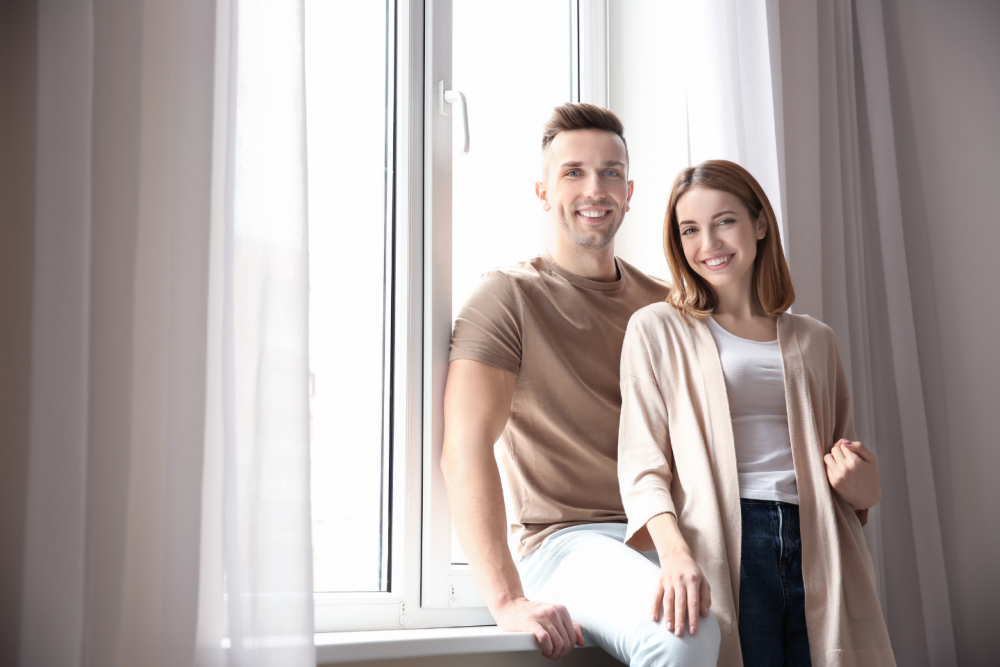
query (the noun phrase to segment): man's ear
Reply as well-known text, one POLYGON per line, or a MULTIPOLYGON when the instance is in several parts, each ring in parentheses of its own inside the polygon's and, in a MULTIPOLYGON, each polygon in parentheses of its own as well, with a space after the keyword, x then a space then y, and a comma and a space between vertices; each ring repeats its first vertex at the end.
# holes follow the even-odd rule
POLYGON ((628 183, 628 192, 626 202, 626 206, 625 210, 627 213, 630 209, 630 201, 633 194, 634 188, 634 181, 629 180, 628 183))
POLYGON ((543 210, 548 211, 552 208, 547 197, 547 187, 544 181, 538 181, 535 185, 535 192, 538 199, 542 201, 543 206, 543 210))

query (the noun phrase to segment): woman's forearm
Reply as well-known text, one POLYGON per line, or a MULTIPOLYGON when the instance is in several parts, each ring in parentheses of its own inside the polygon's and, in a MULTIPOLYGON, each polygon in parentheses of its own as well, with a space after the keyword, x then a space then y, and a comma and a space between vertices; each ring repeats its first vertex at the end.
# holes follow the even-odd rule
POLYGON ((646 523, 646 527, 653 541, 662 564, 677 554, 691 555, 691 551, 678 527, 675 515, 671 513, 663 513, 653 517, 646 523))

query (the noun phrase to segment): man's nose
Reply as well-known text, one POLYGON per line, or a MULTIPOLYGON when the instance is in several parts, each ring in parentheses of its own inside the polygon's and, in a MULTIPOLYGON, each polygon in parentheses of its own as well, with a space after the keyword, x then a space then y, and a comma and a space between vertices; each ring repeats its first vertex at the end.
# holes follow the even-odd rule
POLYGON ((598 173, 592 173, 587 177, 585 185, 584 196, 595 199, 602 199, 606 194, 606 190, 603 182, 598 173))

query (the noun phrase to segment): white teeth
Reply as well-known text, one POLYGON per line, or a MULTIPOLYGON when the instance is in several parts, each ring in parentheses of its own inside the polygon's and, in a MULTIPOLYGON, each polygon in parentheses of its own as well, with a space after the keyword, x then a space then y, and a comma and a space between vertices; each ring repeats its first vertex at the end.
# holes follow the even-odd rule
POLYGON ((608 211, 577 211, 585 217, 596 218, 604 216, 608 211))
POLYGON ((706 261, 707 266, 717 266, 722 264, 729 260, 733 256, 731 255, 723 257, 715 258, 706 261))

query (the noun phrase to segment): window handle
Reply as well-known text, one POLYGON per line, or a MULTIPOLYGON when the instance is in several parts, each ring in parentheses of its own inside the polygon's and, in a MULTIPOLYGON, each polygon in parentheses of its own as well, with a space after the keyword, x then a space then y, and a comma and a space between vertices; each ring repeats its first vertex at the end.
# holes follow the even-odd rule
POLYGON ((442 115, 450 115, 445 108, 445 104, 453 104, 456 102, 461 102, 464 134, 464 149, 458 154, 463 155, 468 154, 470 145, 470 137, 468 115, 468 107, 466 97, 461 91, 453 90, 445 90, 445 82, 442 80, 438 82, 438 112, 442 115))

